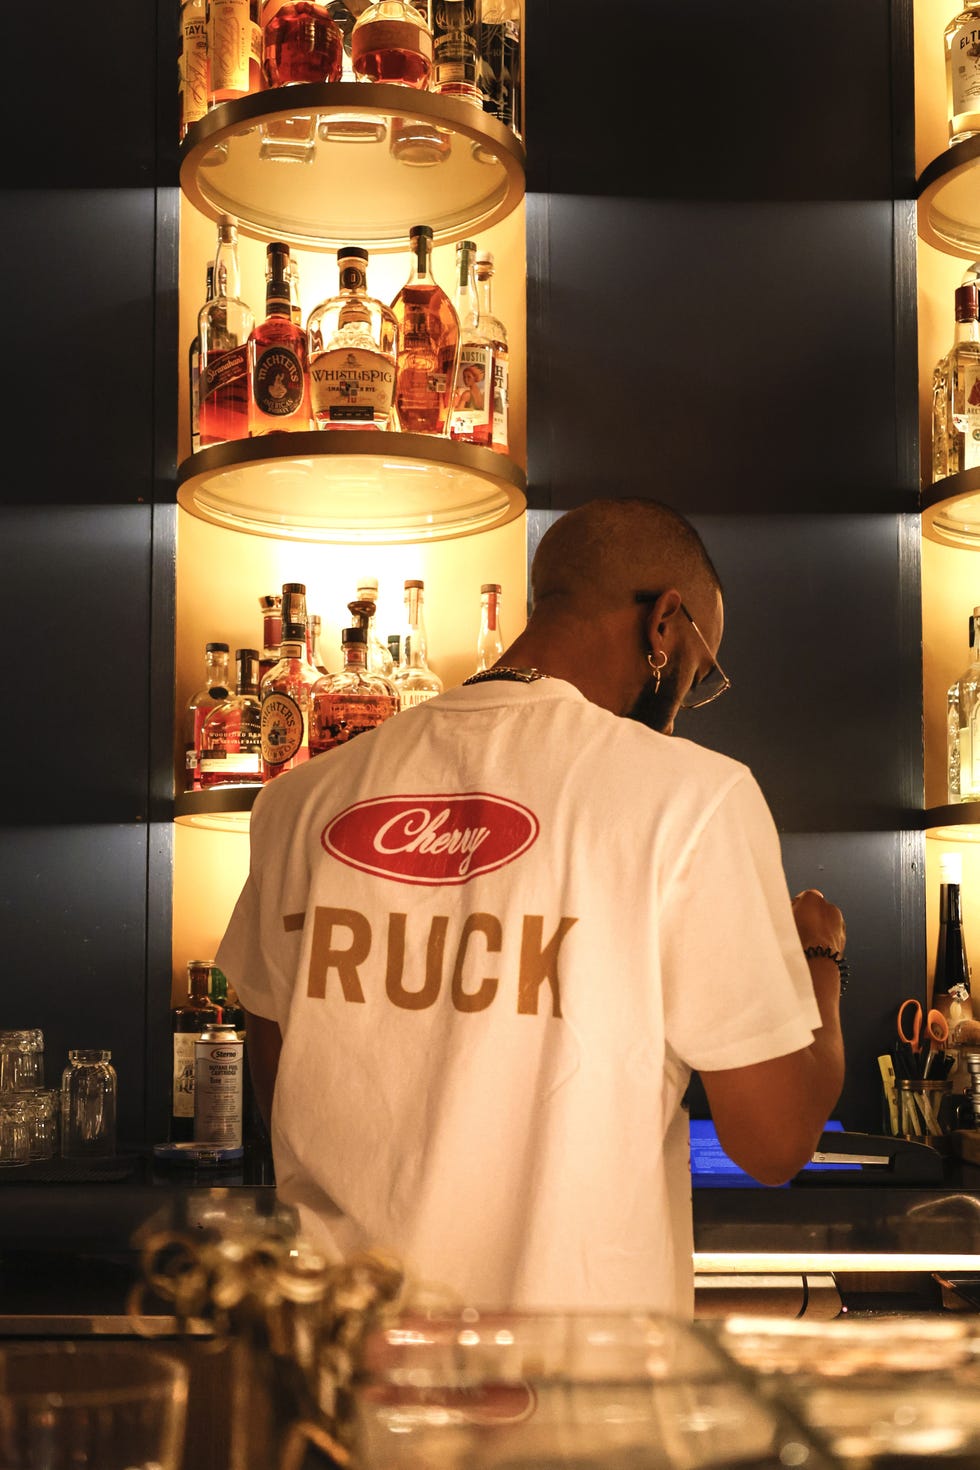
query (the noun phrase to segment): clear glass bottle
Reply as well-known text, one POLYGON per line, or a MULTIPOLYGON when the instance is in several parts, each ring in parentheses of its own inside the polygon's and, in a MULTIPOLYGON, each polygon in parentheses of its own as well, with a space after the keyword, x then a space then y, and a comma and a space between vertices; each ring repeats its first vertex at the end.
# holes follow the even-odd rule
POLYGON ((491 446, 495 452, 509 454, 509 355, 507 329, 493 311, 492 286, 494 271, 494 257, 491 251, 478 251, 475 260, 475 277, 479 311, 477 330, 491 345, 493 352, 493 392, 491 446))
POLYGON ((290 302, 290 311, 291 319, 295 325, 302 327, 303 323, 301 301, 299 267, 295 256, 291 254, 288 266, 288 278, 290 302))
POLYGON ((950 803, 980 799, 980 606, 974 608, 968 622, 968 639, 971 661, 964 673, 951 684, 947 691, 947 796, 950 803))
POLYGON ((443 692, 443 680, 428 666, 428 650, 424 616, 424 582, 419 579, 407 579, 404 583, 405 627, 401 643, 401 660, 392 677, 402 710, 426 701, 443 692))
POLYGON ((205 0, 182 0, 179 13, 178 54, 178 140, 183 141, 190 127, 204 117, 208 110, 208 62, 206 8, 205 0))
POLYGON ((309 613, 308 620, 307 655, 309 661, 318 671, 322 675, 330 672, 323 653, 322 644, 322 620, 320 615, 309 613))
POLYGON ((388 429, 395 381, 397 321, 392 309, 367 293, 367 250, 357 246, 343 246, 338 250, 339 292, 314 308, 307 322, 307 332, 314 425, 321 429, 388 429))
POLYGON ((340 80, 343 66, 343 42, 341 33, 326 4, 308 0, 266 0, 262 11, 263 33, 263 66, 266 85, 271 88, 304 83, 332 83, 340 80))
POLYGON ((306 588, 304 584, 286 583, 282 590, 282 631, 280 659, 261 681, 260 689, 263 780, 267 781, 308 760, 310 755, 310 692, 320 676, 318 670, 309 662, 306 651, 306 588))
POLYGON ((205 718, 202 728, 200 758, 200 780, 202 788, 259 783, 262 779, 260 726, 261 722, 258 694, 259 652, 253 648, 236 649, 236 680, 234 694, 212 708, 205 718))
POLYGON ((259 663, 259 685, 264 676, 280 659, 281 631, 281 593, 260 595, 258 600, 262 616, 262 647, 259 663))
POLYGON ((480 627, 477 644, 477 655, 476 672, 480 672, 489 668, 498 662, 503 655, 504 645, 500 619, 501 584, 486 583, 481 585, 481 610, 480 627))
POLYGON ((351 36, 351 60, 355 76, 366 81, 397 84, 420 90, 428 90, 432 71, 433 53, 432 33, 426 17, 407 0, 374 0, 357 18, 351 36))
POLYGON ((254 326, 248 338, 249 389, 249 434, 253 437, 275 432, 310 430, 312 423, 306 332, 293 322, 288 274, 290 252, 288 244, 278 241, 267 244, 266 313, 265 320, 254 326))
POLYGON ((482 0, 480 26, 481 92, 483 109, 498 119, 519 137, 523 137, 522 91, 522 0, 482 0))
POLYGON ((249 430, 248 338, 255 324, 253 312, 241 298, 241 278, 237 244, 238 236, 237 225, 231 216, 223 215, 218 225, 218 242, 215 256, 214 297, 200 309, 198 321, 200 344, 200 398, 199 421, 201 446, 247 437, 249 430))
POLYGON ((433 45, 433 69, 430 90, 443 95, 454 96, 470 102, 482 109, 479 16, 478 0, 431 0, 431 22, 433 45))
MULTIPOLYGON (((198 331, 192 341, 188 350, 189 390, 189 414, 191 445, 191 452, 195 454, 200 447, 200 332, 198 331)), ((215 264, 213 260, 207 263, 206 272, 206 292, 205 307, 214 299, 214 272, 215 264)))
POLYGON ((44 1032, 38 1028, 21 1029, 0 1030, 0 1094, 43 1088, 45 1080, 44 1067, 44 1032))
POLYGON ((262 64, 262 28, 260 20, 260 0, 206 0, 209 91, 208 96, 209 108, 223 101, 236 99, 262 90, 264 83, 262 64))
POLYGON ((311 754, 315 756, 346 743, 357 735, 376 727, 399 711, 398 697, 391 682, 379 675, 370 673, 367 667, 367 628, 358 626, 342 629, 341 640, 344 663, 340 672, 322 677, 314 686, 311 697, 311 754))
POLYGON ((61 1099, 61 1154, 64 1159, 85 1159, 113 1157, 116 1149, 117 1078, 109 1050, 77 1048, 68 1050, 68 1066, 62 1074, 61 1099))
POLYGON ((379 586, 377 578, 363 576, 358 581, 356 599, 348 604, 348 609, 351 613, 353 625, 366 627, 368 635, 367 665, 369 671, 390 679, 394 668, 394 662, 387 644, 381 641, 376 631, 376 617, 379 586))
POLYGON ((476 244, 468 239, 456 243, 457 278, 454 303, 460 324, 460 349, 455 381, 449 432, 453 440, 490 447, 492 440, 493 416, 493 347, 479 327, 479 301, 476 290, 475 273, 476 244))
POLYGON ((415 225, 410 230, 412 261, 409 278, 391 303, 397 326, 397 363, 394 396, 395 421, 401 431, 440 435, 447 434, 459 351, 460 327, 458 316, 450 298, 435 280, 431 270, 432 228, 425 225, 415 225))
POLYGON ((980 325, 978 321, 978 287, 974 284, 959 286, 954 292, 955 338, 946 359, 946 406, 947 474, 980 466, 980 325))
POLYGON ((971 975, 962 920, 961 889, 962 864, 959 853, 946 853, 940 855, 940 891, 939 928, 931 1004, 945 1016, 952 1032, 958 1021, 974 1019, 971 989, 971 975))
POLYGON ((230 659, 229 645, 224 642, 208 642, 205 647, 205 674, 204 683, 185 705, 184 726, 185 762, 185 790, 192 791, 201 790, 200 767, 202 731, 206 718, 215 707, 228 698, 230 679, 229 667, 230 659))
POLYGON ((976 3, 965 3, 945 26, 944 37, 947 121, 949 142, 953 143, 980 133, 980 0, 976 3))
POLYGON ((172 1051, 172 1095, 169 1137, 171 1142, 187 1142, 193 1140, 194 1124, 194 1097, 195 1043, 201 1032, 216 1019, 216 1009, 210 997, 211 960, 193 960, 187 963, 187 994, 185 1000, 171 1011, 172 1051))

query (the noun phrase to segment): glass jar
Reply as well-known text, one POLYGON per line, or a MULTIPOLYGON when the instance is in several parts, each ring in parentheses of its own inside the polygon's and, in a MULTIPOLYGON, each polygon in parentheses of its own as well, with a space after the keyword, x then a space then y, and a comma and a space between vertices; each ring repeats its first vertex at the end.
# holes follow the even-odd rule
POLYGON ((61 1156, 66 1159, 102 1158, 114 1156, 116 1145, 116 1119, 117 1079, 109 1050, 91 1049, 69 1049, 69 1064, 62 1074, 61 1095, 61 1156))
POLYGON ((26 1165, 29 1161, 29 1124, 28 1115, 21 1094, 8 1093, 0 1094, 0 1167, 26 1165))
POLYGON ((35 1088, 18 1095, 18 1100, 22 1103, 28 1122, 29 1156, 31 1160, 44 1160, 54 1158, 58 1151, 58 1141, 60 1106, 60 1092, 54 1088, 35 1088))
POLYGON ((44 1086, 44 1040, 42 1030, 36 1029, 0 1030, 0 1093, 44 1086))

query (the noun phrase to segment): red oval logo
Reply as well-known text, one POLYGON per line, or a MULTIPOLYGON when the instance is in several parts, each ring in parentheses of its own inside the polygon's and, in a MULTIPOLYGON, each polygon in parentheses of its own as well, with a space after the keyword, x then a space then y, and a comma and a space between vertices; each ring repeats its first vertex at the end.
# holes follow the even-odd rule
POLYGON ((452 795, 399 796, 375 798, 350 806, 331 821, 320 836, 325 850, 341 861, 368 872, 402 882, 429 885, 463 884, 479 874, 504 866, 529 848, 538 835, 539 823, 533 813, 515 802, 480 792, 452 795))

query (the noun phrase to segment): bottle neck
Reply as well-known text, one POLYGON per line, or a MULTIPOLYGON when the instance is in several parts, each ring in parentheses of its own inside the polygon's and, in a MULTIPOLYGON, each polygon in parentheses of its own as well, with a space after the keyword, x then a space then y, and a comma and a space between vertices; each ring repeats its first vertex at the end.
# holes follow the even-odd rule
POLYGON ((492 277, 488 275, 481 275, 478 271, 476 275, 475 290, 478 310, 481 316, 492 316, 492 277))
POLYGON ((214 267, 214 295, 219 298, 239 299, 241 289, 241 282, 236 240, 220 238, 216 253, 214 267))
POLYGON ((477 326, 480 310, 479 300, 476 293, 473 272, 473 264, 474 252, 472 248, 461 248, 458 253, 458 270, 456 292, 454 304, 462 327, 472 329, 477 326))
POLYGON ((366 293, 367 288, 366 277, 366 268, 363 262, 347 258, 340 267, 339 282, 340 294, 348 294, 353 295, 366 293))
POLYGON ((367 644, 352 642, 344 645, 344 672, 356 671, 362 673, 366 670, 367 662, 367 644))
POLYGON ((431 268, 431 260, 432 242, 428 237, 420 236, 413 241, 413 257, 409 284, 423 284, 434 285, 435 283, 431 268))
POLYGON ((213 654, 206 655, 206 682, 208 688, 222 688, 227 689, 229 682, 229 654, 213 654))
POLYGON ((940 925, 961 925, 961 888, 959 884, 943 883, 940 887, 940 925))

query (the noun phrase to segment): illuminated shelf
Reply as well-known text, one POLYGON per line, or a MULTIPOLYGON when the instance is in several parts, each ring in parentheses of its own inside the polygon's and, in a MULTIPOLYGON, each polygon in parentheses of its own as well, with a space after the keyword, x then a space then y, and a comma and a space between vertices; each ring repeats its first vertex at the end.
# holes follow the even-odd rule
POLYGON ((974 468, 947 477, 922 489, 920 509, 923 535, 941 544, 962 549, 980 550, 980 468, 974 468))
POLYGON ((929 808, 923 813, 923 826, 927 838, 958 842, 980 842, 980 801, 947 804, 929 808))
POLYGON ((224 212, 237 218, 241 235, 320 251, 352 242, 380 252, 407 249, 409 228, 418 222, 432 226, 435 244, 451 243, 484 230, 508 216, 524 198, 526 156, 522 142, 500 121, 467 101, 388 84, 340 82, 331 84, 305 83, 257 93, 218 105, 191 127, 180 148, 180 186, 190 203, 214 221, 224 212), (265 127, 300 117, 316 118, 319 128, 310 162, 279 162, 261 156, 265 127), (416 155, 441 161, 408 163, 392 153, 393 137, 407 127, 413 135, 416 155), (324 128, 341 132, 339 137, 324 136, 324 128))
POLYGON ((182 793, 176 796, 174 804, 174 819, 182 825, 208 830, 248 832, 252 805, 262 788, 261 782, 251 785, 218 787, 200 791, 182 793))
POLYGON ((526 510, 526 477, 510 459, 493 451, 435 436, 391 432, 314 430, 262 436, 213 445, 184 460, 178 468, 177 502, 192 515, 223 528, 303 542, 360 545, 402 544, 437 541, 490 530, 516 519, 526 510))
POLYGON ((980 137, 973 137, 954 144, 929 163, 918 180, 917 228, 919 237, 942 252, 971 260, 980 257, 980 137))

